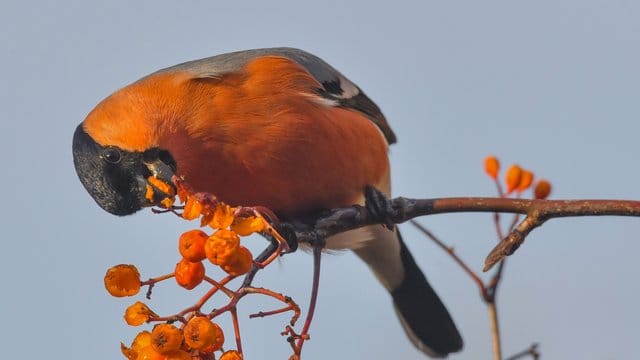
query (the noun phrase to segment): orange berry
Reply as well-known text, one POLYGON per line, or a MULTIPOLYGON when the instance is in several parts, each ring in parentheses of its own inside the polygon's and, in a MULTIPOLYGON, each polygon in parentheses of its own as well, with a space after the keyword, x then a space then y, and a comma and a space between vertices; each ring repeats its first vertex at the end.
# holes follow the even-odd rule
POLYGON ((224 343, 225 339, 224 334, 222 330, 218 324, 213 323, 215 330, 215 338, 212 344, 204 349, 202 350, 206 350, 210 352, 216 351, 221 349, 224 343))
POLYGON ((232 255, 239 249, 240 239, 237 234, 232 231, 220 229, 208 238, 205 244, 205 252, 207 257, 213 264, 218 265, 226 263, 232 255))
POLYGON ((206 226, 210 222, 211 222, 214 216, 214 211, 208 207, 203 205, 202 216, 200 220, 200 226, 202 227, 206 226))
POLYGON ((151 333, 151 345, 153 349, 162 354, 166 354, 180 349, 183 339, 182 332, 172 324, 166 324, 157 324, 151 333))
POLYGON ((206 349, 209 352, 217 351, 221 348, 224 342, 224 335, 221 328, 216 324, 211 322, 209 318, 201 316, 193 318, 188 322, 183 331, 186 344, 193 349, 200 350, 206 349))
POLYGON ((132 343, 131 348, 134 350, 138 351, 143 348, 151 345, 151 334, 150 332, 145 330, 137 334, 132 343))
POLYGON ((167 197, 162 200, 161 200, 160 204, 165 208, 170 208, 175 202, 175 197, 167 197))
POLYGON ((511 165, 507 170, 505 174, 505 178, 506 188, 507 194, 508 194, 515 190, 518 186, 521 180, 522 176, 522 169, 517 165, 511 165))
POLYGON ((209 236, 205 232, 196 229, 196 230, 187 231, 180 236, 179 243, 179 251, 182 256, 186 259, 192 262, 196 262, 204 260, 206 258, 206 254, 204 250, 205 244, 209 236))
POLYGON ((220 203, 216 206, 213 212, 213 217, 208 223, 209 226, 215 229, 225 229, 229 227, 232 223, 234 219, 235 208, 233 208, 228 205, 220 203))
POLYGON ((517 188, 518 192, 522 192, 526 190, 530 187, 532 183, 534 178, 534 174, 531 172, 527 170, 522 170, 522 174, 520 182, 517 188))
POLYGON ((542 179, 536 183, 534 190, 534 198, 537 199, 545 199, 550 195, 551 191, 551 184, 548 180, 542 179))
POLYGON ((151 343, 151 333, 147 331, 143 331, 138 333, 131 344, 131 348, 126 347, 122 342, 121 345, 121 351, 126 358, 130 360, 135 360, 139 359, 139 355, 142 349, 146 347, 150 347, 151 343))
POLYGON ((173 186, 160 179, 153 176, 151 176, 147 178, 147 182, 152 185, 154 186, 163 193, 167 195, 168 197, 172 197, 176 195, 175 190, 173 186))
POLYGON ((205 274, 205 270, 204 266, 201 261, 195 262, 191 262, 187 259, 183 259, 176 264, 175 271, 175 278, 178 284, 184 288, 190 290, 194 288, 202 282, 204 278, 205 274))
POLYGON ((187 220, 193 220, 197 218, 202 214, 203 206, 200 202, 193 197, 188 197, 183 211, 182 217, 187 220))
POLYGON ((135 360, 165 360, 165 356, 154 349, 152 345, 150 345, 140 349, 138 352, 137 359, 135 360))
POLYGON ((184 203, 188 199, 189 195, 189 192, 180 180, 176 185, 177 189, 177 195, 179 199, 180 203, 184 203))
POLYGON ((496 179, 497 179, 499 171, 500 165, 498 159, 494 156, 489 156, 485 158, 484 163, 484 167, 485 171, 491 178, 496 179))
POLYGON ((248 272, 251 268, 253 264, 253 257, 250 251, 246 247, 240 246, 238 250, 231 256, 227 262, 221 265, 222 269, 226 272, 231 275, 236 276, 242 275, 248 272))
POLYGON ((114 297, 123 297, 136 295, 139 291, 141 286, 140 275, 137 269, 134 265, 121 264, 109 268, 106 273, 104 279, 104 284, 107 291, 114 297))
POLYGON ((129 348, 121 342, 120 344, 121 346, 121 353, 129 360, 137 360, 138 356, 138 352, 133 349, 134 348, 129 348))
POLYGON ((217 349, 212 345, 203 349, 198 350, 200 354, 202 354, 209 355, 209 354, 213 355, 214 352, 221 349, 217 349))
POLYGON ((138 301, 127 308, 125 313, 124 318, 127 324, 133 326, 138 326, 143 324, 152 316, 157 316, 147 305, 143 303, 138 301))
POLYGON ((174 350, 176 351, 172 351, 165 354, 165 360, 192 360, 192 357, 190 353, 186 351, 182 350, 174 350))
POLYGON ((154 192, 153 188, 150 185, 146 185, 145 199, 149 201, 150 202, 152 202, 154 197, 154 192))
POLYGON ((265 228, 265 224, 263 219, 255 216, 244 218, 236 218, 230 228, 234 232, 241 236, 247 236, 257 232, 262 232, 265 228))
POLYGON ((242 354, 235 350, 230 350, 224 352, 219 359, 220 360, 242 360, 243 358, 242 354))

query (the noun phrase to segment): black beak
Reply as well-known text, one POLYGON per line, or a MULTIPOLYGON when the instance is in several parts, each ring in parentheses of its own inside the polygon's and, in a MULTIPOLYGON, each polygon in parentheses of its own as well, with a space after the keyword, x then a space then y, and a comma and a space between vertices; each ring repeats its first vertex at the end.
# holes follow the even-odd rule
POLYGON ((143 162, 148 168, 155 178, 162 180, 164 182, 173 186, 173 178, 174 174, 173 169, 162 161, 158 159, 151 162, 143 162))

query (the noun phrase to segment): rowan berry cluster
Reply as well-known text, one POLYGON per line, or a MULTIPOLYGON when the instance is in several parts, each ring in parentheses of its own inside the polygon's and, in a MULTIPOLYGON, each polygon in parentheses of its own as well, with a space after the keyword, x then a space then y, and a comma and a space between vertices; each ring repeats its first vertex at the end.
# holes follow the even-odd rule
MULTIPOLYGON (((142 331, 134 338, 131 347, 121 346, 123 354, 129 359, 170 360, 192 360, 195 351, 199 352, 196 358, 214 358, 214 352, 220 350, 224 342, 224 336, 220 327, 205 316, 197 316, 190 319, 183 328, 178 328, 172 324, 166 323, 157 324, 152 331, 142 331)), ((232 350, 224 353, 220 358, 225 360, 242 359, 238 352, 232 350)))
MULTIPOLYGON (((187 290, 192 290, 204 282, 208 283, 212 288, 193 305, 171 316, 159 316, 145 303, 138 301, 126 308, 124 319, 129 326, 140 326, 146 323, 154 323, 152 330, 139 332, 129 347, 121 344, 122 353, 128 360, 214 360, 219 352, 218 360, 242 360, 242 353, 236 308, 238 301, 247 294, 262 294, 283 302, 285 306, 276 310, 255 313, 249 317, 260 317, 292 312, 292 318, 282 335, 287 336, 294 353, 293 358, 299 357, 303 341, 308 339, 309 314, 301 334, 296 333, 292 328, 300 315, 300 309, 291 298, 264 288, 252 287, 250 280, 234 291, 226 287, 233 279, 263 267, 275 260, 280 254, 289 250, 286 240, 279 234, 256 208, 231 207, 219 201, 211 194, 194 192, 180 179, 174 177, 171 184, 150 176, 145 196, 151 203, 160 203, 163 209, 155 212, 171 212, 186 220, 200 220, 200 228, 185 232, 179 238, 178 247, 181 258, 172 273, 142 281, 138 269, 133 265, 122 264, 111 267, 104 276, 105 289, 115 297, 135 296, 143 286, 148 286, 147 298, 150 298, 152 287, 159 282, 174 278, 178 285, 187 290), (257 261, 248 249, 241 244, 240 238, 255 233, 268 234, 279 245, 268 258, 257 261), (213 321, 218 316, 228 311, 233 318, 234 334, 237 350, 223 350, 225 336, 220 326, 213 321), (203 307, 219 290, 229 297, 229 303, 208 313, 201 311, 203 307), (216 265, 228 275, 218 282, 207 275, 206 264, 216 265), (174 205, 177 197, 181 205, 174 205)), ((486 173, 494 180, 501 197, 512 196, 520 197, 534 183, 534 173, 513 164, 505 171, 503 183, 499 178, 500 166, 497 157, 486 157, 484 164, 486 173)), ((551 185, 547 180, 541 179, 535 182, 533 198, 544 199, 550 194, 551 185)), ((263 210, 271 221, 277 220, 268 211, 263 210)))
POLYGON ((484 161, 484 168, 486 173, 495 181, 501 196, 507 196, 515 194, 519 198, 525 191, 533 186, 533 198, 538 199, 545 199, 551 194, 551 184, 548 180, 542 179, 535 180, 535 185, 533 185, 535 176, 532 172, 521 167, 515 164, 508 167, 504 175, 504 181, 505 191, 502 190, 502 184, 499 179, 500 163, 498 159, 494 156, 487 156, 484 161))
MULTIPOLYGON (((223 351, 224 334, 220 326, 211 320, 222 312, 201 313, 202 306, 218 290, 235 295, 227 309, 234 309, 235 304, 244 293, 234 292, 224 287, 229 281, 250 271, 255 262, 250 251, 240 243, 240 237, 267 230, 273 236, 274 230, 264 217, 253 208, 234 208, 216 200, 213 196, 203 193, 194 193, 181 181, 176 181, 175 187, 151 176, 146 196, 150 200, 155 198, 154 188, 168 195, 160 202, 167 212, 173 212, 187 220, 200 219, 201 228, 188 231, 180 235, 178 247, 181 259, 176 265, 173 273, 143 281, 137 268, 133 265, 122 264, 111 267, 104 277, 105 288, 114 297, 135 296, 143 286, 149 286, 148 298, 154 284, 174 277, 178 285, 188 290, 193 289, 206 280, 213 288, 195 305, 172 316, 159 316, 144 303, 139 301, 129 306, 125 312, 124 319, 128 325, 138 326, 151 322, 157 323, 151 331, 140 331, 129 348, 121 343, 122 352, 128 360, 176 360, 189 359, 214 360, 216 352, 222 351, 219 360, 242 360, 242 352, 234 350, 223 351), (209 263, 218 266, 229 275, 218 282, 206 276, 205 260, 209 263), (174 206, 176 194, 183 206, 174 206), (213 232, 207 235, 204 229, 210 227, 213 232)), ((286 302, 291 310, 298 312, 297 306, 288 298, 265 289, 253 292, 271 296, 286 302)), ((235 318, 235 310, 231 311, 235 318)))

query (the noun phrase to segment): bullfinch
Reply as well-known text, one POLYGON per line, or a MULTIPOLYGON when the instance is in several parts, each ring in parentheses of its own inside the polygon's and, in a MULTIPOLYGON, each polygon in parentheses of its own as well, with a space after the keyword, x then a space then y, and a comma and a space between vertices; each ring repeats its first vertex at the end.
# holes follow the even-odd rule
MULTIPOLYGON (((167 169, 184 179, 196 191, 209 192, 230 205, 265 206, 284 219, 302 218, 326 209, 364 203, 364 190, 369 184, 390 197, 390 171, 388 148, 397 139, 379 108, 360 88, 323 60, 307 52, 291 48, 268 48, 235 52, 183 63, 153 73, 117 91, 98 104, 75 130, 72 147, 75 169, 83 185, 100 207, 112 214, 125 216, 158 203, 145 197, 148 177, 158 175, 158 169, 167 169)), ((352 249, 369 267, 391 296, 398 317, 411 342, 424 353, 433 357, 443 357, 462 348, 462 339, 449 313, 417 265, 397 230, 378 225, 346 232, 327 238, 327 249, 352 249)))

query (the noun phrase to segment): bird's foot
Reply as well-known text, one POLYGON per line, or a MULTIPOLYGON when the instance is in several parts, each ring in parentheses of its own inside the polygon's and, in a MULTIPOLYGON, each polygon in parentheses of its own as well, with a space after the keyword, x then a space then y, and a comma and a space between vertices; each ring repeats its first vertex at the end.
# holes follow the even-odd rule
POLYGON ((374 220, 378 220, 386 227, 391 230, 396 225, 393 219, 394 210, 390 201, 380 190, 368 184, 365 188, 365 207, 369 215, 371 215, 374 220))

